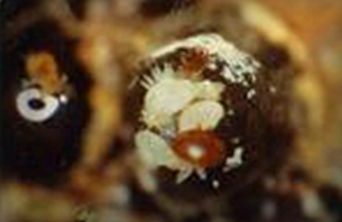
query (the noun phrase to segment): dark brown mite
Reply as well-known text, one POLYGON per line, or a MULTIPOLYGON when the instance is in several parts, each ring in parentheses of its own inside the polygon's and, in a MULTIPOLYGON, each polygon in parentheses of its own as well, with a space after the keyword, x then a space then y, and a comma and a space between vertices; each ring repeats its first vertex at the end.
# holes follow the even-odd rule
POLYGON ((261 62, 263 58, 252 56, 238 50, 216 33, 205 33, 178 40, 175 44, 164 47, 171 50, 162 49, 152 54, 155 63, 140 71, 138 80, 129 95, 129 105, 135 112, 130 114, 132 123, 136 130, 134 146, 137 150, 137 154, 147 166, 157 183, 156 193, 161 193, 172 199, 180 199, 184 201, 196 201, 200 198, 208 197, 216 193, 231 194, 245 186, 267 169, 282 162, 291 146, 292 136, 292 130, 288 114, 289 99, 284 92, 288 90, 278 78, 291 78, 292 73, 280 74, 268 69, 261 62), (227 54, 222 55, 220 50, 226 48, 227 54), (205 135, 206 130, 213 132, 205 135), (215 46, 218 51, 216 55, 215 46))
POLYGON ((185 55, 180 57, 181 59, 181 67, 183 70, 184 74, 191 75, 195 73, 195 74, 201 72, 205 67, 208 62, 208 55, 203 51, 196 49, 192 50, 187 50, 185 51, 185 55))
POLYGON ((73 55, 73 51, 76 41, 67 37, 55 22, 46 20, 35 23, 21 31, 17 36, 11 37, 9 41, 4 43, 1 57, 3 58, 3 79, 2 94, 3 136, 1 148, 1 167, 4 177, 8 179, 14 178, 25 182, 51 186, 56 186, 67 181, 69 170, 79 158, 82 135, 89 119, 90 112, 87 95, 92 83, 85 71, 73 55))

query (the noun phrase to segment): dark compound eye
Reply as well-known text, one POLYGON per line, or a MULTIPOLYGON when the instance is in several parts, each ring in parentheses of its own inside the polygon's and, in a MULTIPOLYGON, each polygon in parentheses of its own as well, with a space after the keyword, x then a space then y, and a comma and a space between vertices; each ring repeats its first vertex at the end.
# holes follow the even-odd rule
POLYGON ((16 177, 24 181, 50 185, 57 185, 67 179, 68 172, 79 157, 82 140, 82 133, 86 127, 90 115, 87 94, 91 86, 91 81, 84 70, 78 63, 73 54, 73 47, 76 42, 65 36, 53 22, 43 22, 35 24, 24 30, 17 36, 10 38, 9 42, 5 44, 3 55, 4 63, 2 100, 4 121, 1 162, 5 177, 16 177))

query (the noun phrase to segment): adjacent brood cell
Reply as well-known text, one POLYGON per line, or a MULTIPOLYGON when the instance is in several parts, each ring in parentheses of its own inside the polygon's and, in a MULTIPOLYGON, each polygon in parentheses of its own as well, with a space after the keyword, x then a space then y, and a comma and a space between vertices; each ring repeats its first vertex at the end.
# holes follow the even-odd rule
POLYGON ((88 123, 90 113, 87 95, 92 83, 90 79, 73 54, 73 48, 76 43, 75 39, 68 38, 57 24, 51 21, 40 21, 27 27, 7 42, 2 53, 4 61, 4 85, 3 89, 4 118, 3 143, 1 149, 1 166, 3 170, 3 177, 16 178, 22 181, 54 186, 67 181, 69 171, 79 158, 84 130, 88 123))

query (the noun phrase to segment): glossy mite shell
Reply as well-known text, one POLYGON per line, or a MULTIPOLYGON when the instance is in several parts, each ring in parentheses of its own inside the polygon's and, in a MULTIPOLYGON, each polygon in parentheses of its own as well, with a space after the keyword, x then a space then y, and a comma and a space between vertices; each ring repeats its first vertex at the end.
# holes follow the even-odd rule
POLYGON ((173 151, 181 158, 193 164, 203 168, 212 167, 217 165, 221 161, 224 154, 224 150, 223 145, 221 141, 213 132, 197 130, 193 130, 182 133, 177 136, 173 142, 172 147, 173 151))

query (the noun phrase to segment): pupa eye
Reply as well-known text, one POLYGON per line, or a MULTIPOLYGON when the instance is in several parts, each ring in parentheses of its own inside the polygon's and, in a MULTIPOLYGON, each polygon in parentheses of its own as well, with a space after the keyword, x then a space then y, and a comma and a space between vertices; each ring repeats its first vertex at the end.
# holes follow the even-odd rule
POLYGON ((33 122, 43 122, 48 120, 54 116, 56 112, 60 109, 63 102, 65 102, 65 97, 61 96, 61 99, 55 98, 57 97, 51 95, 45 94, 37 88, 30 88, 22 91, 17 95, 16 100, 16 106, 17 110, 23 119, 33 122))

